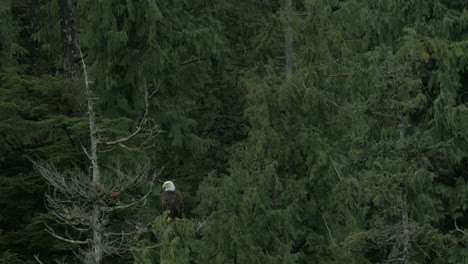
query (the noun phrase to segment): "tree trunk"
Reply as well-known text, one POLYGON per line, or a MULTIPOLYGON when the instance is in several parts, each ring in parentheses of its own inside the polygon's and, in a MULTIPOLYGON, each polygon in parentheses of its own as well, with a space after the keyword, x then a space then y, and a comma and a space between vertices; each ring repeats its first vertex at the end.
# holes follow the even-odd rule
MULTIPOLYGON (((286 17, 285 40, 285 71, 286 83, 292 78, 293 70, 293 33, 292 28, 290 25, 290 19, 292 15, 292 0, 285 0, 285 6, 284 8, 286 17)), ((292 103, 290 98, 286 101, 285 120, 285 131, 287 142, 286 140, 285 163, 284 170, 285 178, 287 179, 291 178, 292 172, 292 167, 290 163, 291 157, 291 139, 290 130, 291 108, 292 103)), ((277 175, 275 175, 272 180, 273 182, 273 204, 275 209, 279 209, 279 202, 280 198, 279 189, 279 180, 277 175)))
POLYGON ((285 0, 285 11, 287 20, 287 25, 285 31, 285 46, 286 70, 285 68, 286 76, 286 80, 290 80, 292 78, 293 68, 293 54, 294 50, 293 43, 293 31, 291 26, 290 25, 290 21, 292 14, 292 0, 285 0))
MULTIPOLYGON (((92 164, 92 181, 96 187, 100 187, 100 173, 98 159, 98 133, 96 124, 92 93, 91 92, 84 62, 82 63, 84 70, 84 77, 87 100, 88 108, 88 114, 90 133, 91 149, 91 153, 88 155, 92 164)), ((93 204, 93 211, 91 225, 92 233, 93 237, 91 247, 92 245, 92 251, 93 256, 89 259, 90 263, 88 264, 100 264, 103 257, 103 234, 104 232, 101 220, 102 209, 98 199, 93 204)), ((82 61, 83 60, 81 52, 78 45, 78 51, 82 61)))
MULTIPOLYGON (((39 32, 41 23, 40 10, 42 0, 33 0, 33 2, 31 10, 31 36, 39 32)), ((34 76, 39 76, 40 74, 40 45, 37 40, 33 40, 33 48, 31 52, 32 65, 31 68, 31 74, 34 76)))
MULTIPOLYGON (((411 264, 410 260, 411 258, 410 253, 411 247, 410 240, 411 236, 409 228, 408 205, 406 187, 402 178, 401 187, 402 185, 401 196, 401 218, 403 230, 403 264, 411 264)), ((403 143, 405 136, 405 131, 404 122, 405 121, 401 120, 399 126, 399 133, 400 139, 403 143)))
POLYGON ((403 264, 409 264, 411 263, 410 258, 411 260, 410 251, 411 247, 410 240, 409 219, 408 217, 408 213, 407 194, 405 188, 404 187, 401 193, 401 214, 403 230, 403 264))
POLYGON ((95 203, 93 210, 93 216, 92 214, 93 220, 92 219, 93 238, 92 243, 93 251, 92 249, 93 256, 90 260, 90 264, 100 264, 103 257, 103 236, 102 238, 103 233, 103 229, 101 221, 101 209, 100 205, 96 204, 95 203))
POLYGON ((90 157, 92 165, 92 179, 95 184, 99 185, 100 183, 100 176, 98 159, 97 155, 98 139, 97 130, 95 122, 95 114, 93 110, 92 103, 93 105, 92 100, 89 96, 89 93, 88 96, 88 100, 89 122, 90 131, 91 151, 91 157, 90 157))
POLYGON ((77 35, 73 10, 73 5, 72 0, 58 0, 59 7, 59 11, 61 32, 62 52, 63 65, 64 69, 64 77, 74 80, 78 80, 81 78, 82 74, 79 63, 80 55, 77 35))

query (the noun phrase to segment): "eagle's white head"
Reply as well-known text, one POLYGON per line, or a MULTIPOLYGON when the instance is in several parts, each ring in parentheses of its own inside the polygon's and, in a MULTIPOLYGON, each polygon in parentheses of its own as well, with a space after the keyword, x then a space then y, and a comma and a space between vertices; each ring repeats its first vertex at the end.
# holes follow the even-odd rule
POLYGON ((162 188, 165 188, 165 191, 175 191, 175 187, 173 182, 171 181, 166 181, 162 186, 162 188))

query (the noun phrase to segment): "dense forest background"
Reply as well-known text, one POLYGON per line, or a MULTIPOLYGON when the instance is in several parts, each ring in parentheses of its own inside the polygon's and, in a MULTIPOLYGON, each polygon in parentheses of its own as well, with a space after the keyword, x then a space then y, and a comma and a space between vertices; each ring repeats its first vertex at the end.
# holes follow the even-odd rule
MULTIPOLYGON (((46 198, 58 193, 33 162, 41 162, 73 178, 81 174, 83 186, 92 185, 89 152, 94 144, 104 148, 99 157, 101 177, 118 183, 120 168, 131 170, 144 164, 157 176, 153 185, 151 180, 124 192, 108 191, 100 194, 99 207, 133 202, 142 197, 147 203, 109 213, 101 223, 102 232, 128 234, 118 250, 102 255, 99 263, 350 263, 468 263, 468 3, 464 0, 239 0, 235 1, 197 0, 145 1, 129 0, 1 0, 0 5, 0 263, 97 263, 79 254, 88 248, 95 249, 95 240, 82 225, 75 229, 56 220, 65 209, 58 213, 46 198), (167 223, 160 202, 160 182, 171 179, 184 197, 184 221, 167 223), (97 144, 90 135, 88 98, 92 101, 95 111, 97 144), (128 138, 143 120, 150 122, 154 130, 128 138), (71 243, 52 236, 51 230, 57 233, 86 243, 71 243), (119 138, 129 139, 125 145, 108 143, 119 138), (83 77, 89 77, 89 94, 83 77), (154 95, 146 101, 145 90, 154 95), (83 72, 81 57, 88 69, 83 72)), ((92 195, 76 202, 97 206, 92 195)))

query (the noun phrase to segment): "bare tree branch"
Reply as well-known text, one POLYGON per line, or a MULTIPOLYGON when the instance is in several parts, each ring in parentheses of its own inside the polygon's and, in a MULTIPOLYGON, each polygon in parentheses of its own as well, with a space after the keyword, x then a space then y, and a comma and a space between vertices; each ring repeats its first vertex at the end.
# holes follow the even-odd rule
POLYGON ((146 118, 143 118, 139 125, 138 125, 136 130, 131 134, 128 136, 124 138, 121 138, 117 140, 104 143, 104 145, 109 146, 110 146, 123 143, 128 141, 135 136, 140 133, 143 124, 147 122, 146 118))
POLYGON ((141 203, 146 203, 146 199, 149 195, 151 192, 151 190, 144 195, 144 196, 137 200, 131 203, 108 207, 102 207, 102 210, 105 212, 111 212, 117 210, 124 209, 136 206, 141 203))
POLYGON ((53 229, 46 224, 47 232, 50 234, 54 237, 60 240, 73 244, 78 244, 85 245, 90 243, 90 239, 84 240, 86 241, 71 239, 73 238, 66 238, 57 234, 53 229))
POLYGON ((84 146, 82 144, 81 146, 83 151, 86 155, 88 158, 89 159, 91 160, 92 158, 91 157, 84 146))
POLYGON ((117 210, 129 208, 135 206, 139 206, 137 205, 141 203, 145 204, 146 202, 147 197, 152 193, 153 188, 155 179, 159 175, 162 170, 161 170, 157 173, 153 174, 153 176, 151 180, 149 181, 150 187, 150 188, 147 193, 137 200, 133 202, 127 204, 123 204, 109 207, 103 207, 102 210, 107 212, 111 212, 117 210))
POLYGON ((332 245, 336 245, 336 244, 332 236, 331 230, 330 229, 325 218, 324 217, 322 213, 322 218, 324 222, 326 228, 328 232, 329 237, 331 241, 334 244, 332 245))
POLYGON ((39 258, 39 255, 34 255, 35 260, 40 264, 44 264, 43 263, 39 258))
MULTIPOLYGON (((119 145, 123 147, 127 148, 126 146, 121 143, 123 143, 127 142, 137 135, 143 130, 143 126, 149 121, 147 117, 148 116, 149 108, 149 99, 154 95, 156 91, 150 94, 148 94, 148 90, 145 84, 144 87, 144 93, 145 91, 144 97, 145 105, 144 112, 143 116, 140 121, 136 128, 136 130, 128 136, 123 138, 118 139, 114 141, 105 142, 103 145, 108 146, 119 145)), ((149 130, 153 130, 157 128, 157 126, 151 129, 149 130)))
POLYGON ((99 153, 105 153, 113 151, 115 148, 115 146, 114 146, 110 148, 105 150, 98 150, 99 153))
POLYGON ((336 167, 334 162, 330 154, 329 153, 329 157, 335 171, 340 181, 342 181, 342 178, 340 173, 336 167))
POLYGON ((129 151, 141 151, 141 148, 131 148, 127 146, 122 143, 118 143, 118 147, 119 146, 129 151))
POLYGON ((211 216, 209 216, 202 221, 200 222, 198 222, 198 226, 196 230, 197 231, 201 229, 212 217, 215 213, 216 212, 213 212, 209 215, 211 216))
POLYGON ((454 223, 456 230, 460 232, 464 235, 467 235, 468 237, 468 233, 458 227, 456 219, 454 219, 454 223))

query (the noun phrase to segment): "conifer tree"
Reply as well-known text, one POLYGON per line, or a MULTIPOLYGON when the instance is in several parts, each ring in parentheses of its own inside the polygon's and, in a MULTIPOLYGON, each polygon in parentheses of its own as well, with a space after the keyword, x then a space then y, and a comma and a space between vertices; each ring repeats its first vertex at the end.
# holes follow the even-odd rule
POLYGON ((191 248, 193 243, 192 241, 196 232, 195 224, 194 220, 184 219, 181 221, 167 222, 167 212, 162 215, 157 217, 153 227, 153 232, 160 242, 158 246, 160 251, 160 256, 159 263, 163 264, 176 263, 181 264, 186 263, 190 263, 190 261, 193 257, 192 249, 191 248))
MULTIPOLYGON (((454 238, 434 231, 431 221, 444 213, 421 205, 440 204, 441 200, 432 198, 438 188, 432 166, 431 157, 442 155, 448 158, 442 162, 458 167, 456 159, 448 153, 449 146, 445 140, 434 141, 430 119, 423 118, 432 112, 425 107, 427 92, 423 90, 426 80, 418 80, 415 67, 431 56, 422 49, 415 51, 420 44, 405 41, 422 37, 410 37, 397 17, 407 16, 407 25, 420 25, 408 10, 430 10, 434 3, 409 3, 403 9, 398 1, 375 5, 353 1, 326 4, 320 0, 297 5, 306 16, 294 22, 308 33, 297 38, 296 52, 301 59, 296 62, 298 73, 293 81, 298 95, 292 100, 294 106, 291 110, 291 132, 294 144, 293 159, 297 180, 303 175, 311 175, 293 185, 293 181, 286 181, 283 186, 295 186, 284 193, 300 194, 294 198, 307 214, 301 224, 285 227, 289 234, 302 233, 313 233, 305 238, 281 236, 303 254, 303 261, 313 258, 321 263, 346 260, 350 262, 377 261, 402 261, 409 263, 442 249, 441 245, 454 238), (380 198, 392 203, 384 218, 365 218, 380 198), (360 162, 366 163, 377 156, 389 163, 378 170, 359 166, 360 162), (383 239, 388 230, 399 230, 403 236, 383 239), (381 241, 373 252, 372 238, 381 241), (358 231, 372 226, 377 228, 364 233, 358 231), (403 241, 387 247, 389 241, 403 241), (432 238, 423 233, 432 230, 432 238), (367 254, 355 254, 364 248, 367 254), (405 35, 403 43, 396 40, 405 35), (426 189, 420 188, 423 184, 429 185, 426 189), (302 185, 309 187, 301 192, 302 185), (399 50, 395 55, 391 50, 399 50), (371 24, 373 30, 367 31, 371 24), (390 32, 385 27, 393 28, 390 32), (301 46, 302 41, 308 45, 301 46)), ((250 241, 251 247, 243 248, 234 241, 225 247, 214 247, 212 253, 219 250, 227 260, 238 259, 238 251, 255 253, 260 263, 262 258, 258 253, 265 249, 272 257, 275 251, 255 239, 248 227, 255 226, 254 230, 264 230, 269 235, 274 234, 274 226, 270 222, 267 229, 259 223, 243 222, 255 216, 262 215, 262 221, 268 221, 268 185, 272 182, 262 181, 264 174, 255 174, 266 170, 274 179, 276 173, 285 167, 284 152, 288 145, 284 143, 286 129, 280 127, 279 117, 291 91, 287 89, 276 91, 279 81, 274 78, 252 78, 248 81, 266 84, 256 86, 251 83, 252 90, 247 110, 251 126, 248 139, 233 151, 229 176, 208 178, 201 190, 203 212, 215 211, 209 230, 204 235, 207 241, 231 237, 240 237, 239 241, 250 241), (246 215, 243 210, 259 204, 260 211, 246 215), (249 193, 260 193, 262 198, 253 198, 249 193), (232 197, 245 197, 245 202, 236 200, 232 197)), ((287 221, 275 215, 277 222, 287 221)), ((296 211, 287 211, 295 216, 300 214, 296 211)), ((434 10, 442 10, 443 6, 436 6, 434 10)), ((291 248, 285 252, 295 252, 291 248)))
MULTIPOLYGON (((235 263, 325 263, 346 258, 350 264, 355 260, 337 247, 335 240, 345 237, 346 226, 353 226, 351 210, 353 205, 340 205, 352 199, 349 192, 343 192, 350 181, 346 178, 341 182, 331 164, 331 155, 336 147, 330 143, 334 135, 329 132, 340 128, 332 125, 333 120, 339 118, 333 106, 326 105, 321 89, 330 89, 329 83, 306 79, 308 74, 316 77, 322 69, 303 59, 310 58, 308 45, 301 46, 304 39, 299 33, 294 48, 295 52, 309 56, 294 56, 298 74, 292 73, 290 67, 286 68, 284 61, 267 60, 245 75, 243 79, 248 98, 245 113, 250 126, 248 139, 232 147, 229 174, 221 177, 211 176, 200 189, 203 214, 213 210, 213 215, 207 223, 202 240, 202 257, 212 256, 217 252, 223 252, 216 260, 218 264, 229 261, 235 263), (341 218, 329 217, 339 213, 347 214, 341 218), (285 73, 286 69, 289 80, 284 80, 285 73), (345 221, 349 222, 342 227, 345 221)), ((290 44, 282 45, 285 38, 291 44, 290 38, 284 36, 284 29, 289 24, 295 29, 301 21, 298 16, 290 16, 273 29, 272 38, 265 41, 275 43, 266 54, 273 58, 284 58, 285 45, 290 52, 290 44)), ((328 12, 330 7, 325 2, 317 1, 306 7, 301 3, 293 4, 299 12, 309 14, 303 23, 310 25, 331 25, 328 12)), ((327 46, 315 47, 313 54, 319 57, 314 63, 318 65, 322 55, 324 61, 328 60, 327 46)), ((272 9, 264 13, 272 18, 277 9, 272 9)), ((313 41, 319 43, 321 35, 312 37, 313 41)))
POLYGON ((450 46, 459 46, 458 38, 448 32, 457 31, 454 21, 464 21, 463 15, 451 9, 457 6, 462 10, 462 4, 443 2, 433 3, 421 1, 410 3, 396 1, 366 6, 370 11, 365 11, 360 17, 370 22, 377 20, 368 34, 368 49, 365 53, 366 59, 358 63, 365 69, 360 77, 369 82, 356 92, 366 99, 355 101, 354 107, 363 111, 359 118, 366 128, 351 144, 350 157, 353 162, 347 166, 355 168, 363 187, 368 196, 370 208, 366 222, 368 232, 359 232, 348 238, 355 250, 365 252, 366 258, 372 261, 385 261, 391 263, 439 263, 443 257, 449 263, 461 261, 462 256, 454 254, 459 246, 460 234, 449 230, 457 229, 446 216, 447 212, 444 205, 445 198, 455 193, 449 190, 456 186, 446 180, 453 171, 458 171, 466 154, 458 147, 464 145, 466 141, 451 133, 460 129, 457 124, 463 120, 462 115, 448 115, 447 103, 462 104, 458 81, 448 81, 447 70, 463 75, 465 70, 449 68, 459 65, 457 57, 464 61, 464 52, 454 53, 447 52, 450 46), (452 67, 451 60, 456 61, 452 67))

